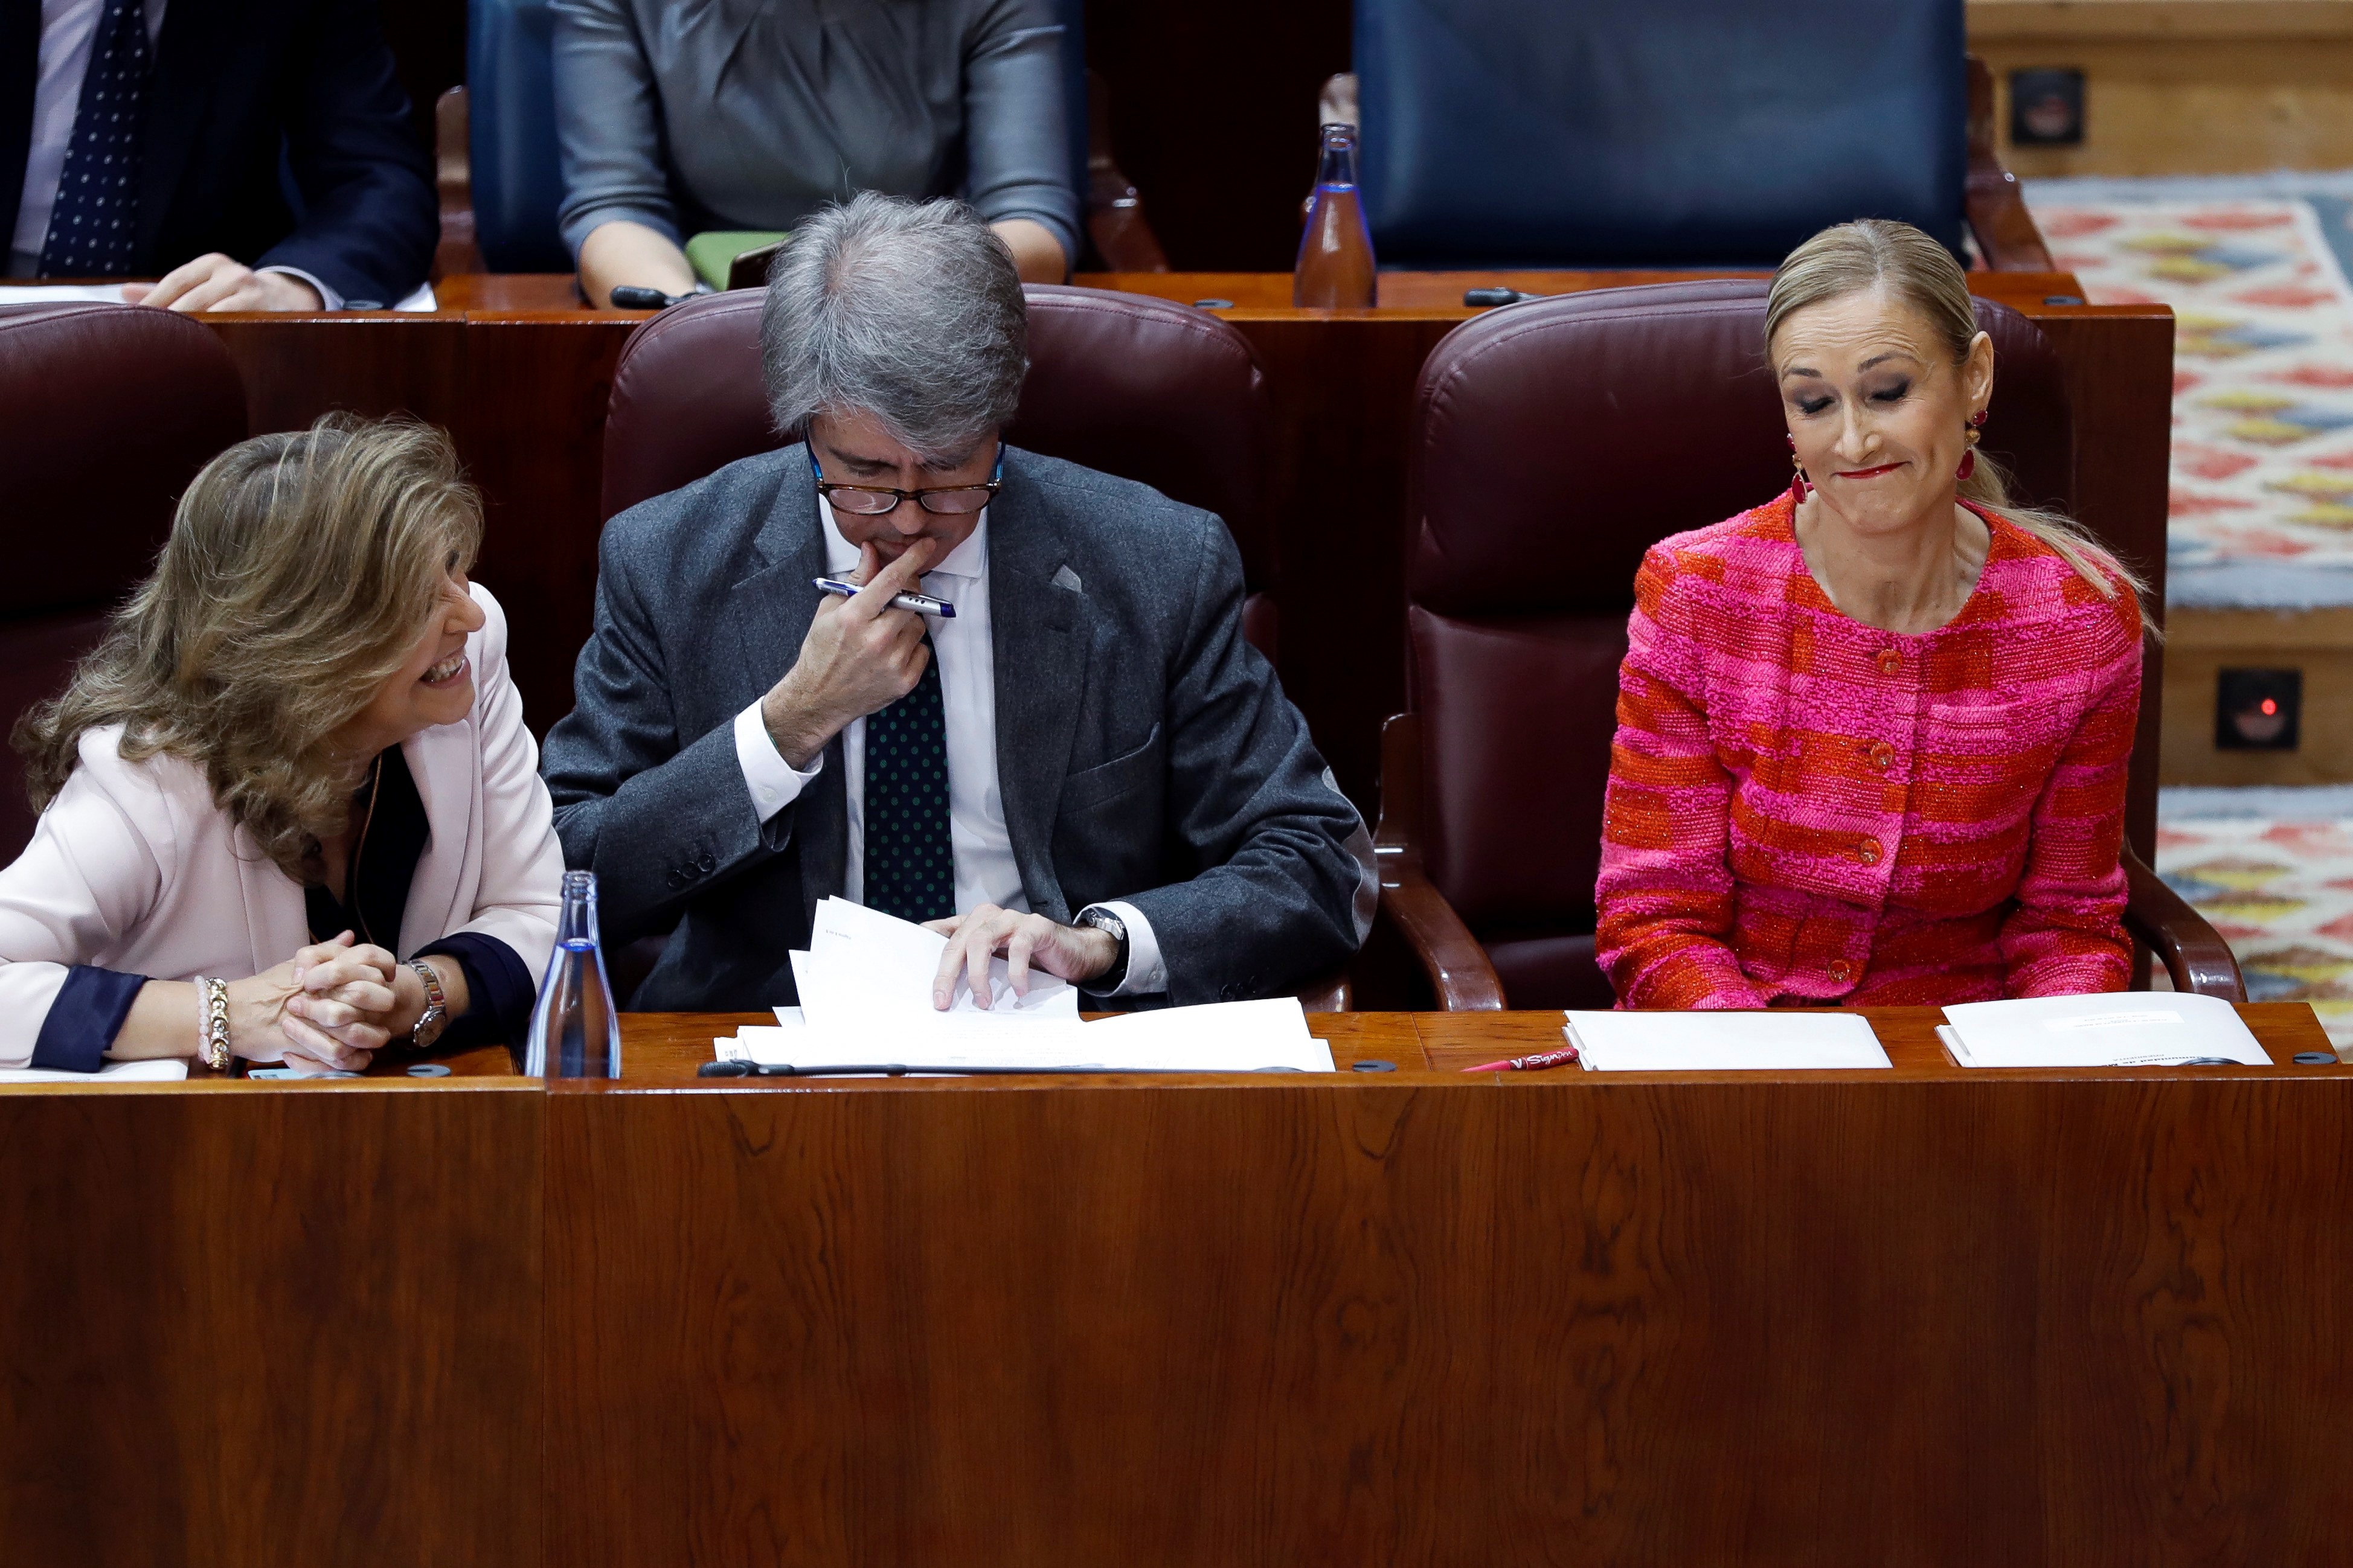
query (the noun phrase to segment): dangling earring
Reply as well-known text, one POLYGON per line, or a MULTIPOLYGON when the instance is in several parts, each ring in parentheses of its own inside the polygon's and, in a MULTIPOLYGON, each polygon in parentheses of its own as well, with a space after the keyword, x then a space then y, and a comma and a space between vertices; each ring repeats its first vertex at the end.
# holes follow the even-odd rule
POLYGON ((1794 475, 1790 489, 1794 503, 1802 504, 1808 498, 1813 488, 1801 462, 1796 453, 1794 435, 1790 435, 1788 438, 1791 449, 1794 475))
POLYGON ((1987 419, 1987 411, 1979 410, 1969 416, 1964 434, 1968 446, 1957 469, 1957 482, 1967 482, 1974 473, 1977 466, 1976 446, 1980 439, 1980 428, 1987 419))

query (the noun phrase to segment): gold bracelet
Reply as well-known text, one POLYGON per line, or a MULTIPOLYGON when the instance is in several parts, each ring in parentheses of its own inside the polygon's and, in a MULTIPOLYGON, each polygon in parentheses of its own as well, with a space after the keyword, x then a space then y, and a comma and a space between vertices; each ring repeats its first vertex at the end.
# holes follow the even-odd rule
POLYGON ((215 1071, 226 1074, 230 1069, 231 1060, 227 990, 226 982, 215 978, 197 976, 195 982, 198 991, 200 1017, 199 1055, 206 1066, 215 1071))

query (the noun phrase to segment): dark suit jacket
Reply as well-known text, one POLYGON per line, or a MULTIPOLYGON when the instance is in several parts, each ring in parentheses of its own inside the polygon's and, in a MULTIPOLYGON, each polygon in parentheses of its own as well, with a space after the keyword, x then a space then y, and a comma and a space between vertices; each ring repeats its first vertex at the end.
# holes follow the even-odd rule
MULTIPOLYGON (((430 157, 416 134, 373 0, 167 0, 147 107, 135 273, 157 276, 199 255, 219 251, 252 266, 283 265, 309 272, 351 300, 393 305, 426 281, 439 229, 430 157)), ((21 197, 37 68, 41 0, 0 0, 0 221, 13 226, 21 197)))
MULTIPOLYGON (((1127 900, 1150 920, 1169 973, 1168 1001, 1182 1004, 1283 994, 1337 966, 1363 942, 1377 894, 1369 835, 1331 777, 1266 660, 1241 637, 1240 557, 1219 520, 1134 483, 1010 448, 988 536, 998 780, 1012 846, 1031 909, 1060 921, 1092 901, 1127 900)), ((607 942, 681 923, 635 1003, 649 1010, 760 1009, 795 997, 787 952, 807 946, 815 903, 842 889, 848 836, 840 742, 795 804, 760 824, 735 754, 732 721, 793 665, 819 597, 809 580, 826 569, 821 527, 802 447, 743 460, 614 518, 603 534, 595 631, 576 667, 576 709, 550 731, 543 758, 568 866, 596 870, 607 942)))

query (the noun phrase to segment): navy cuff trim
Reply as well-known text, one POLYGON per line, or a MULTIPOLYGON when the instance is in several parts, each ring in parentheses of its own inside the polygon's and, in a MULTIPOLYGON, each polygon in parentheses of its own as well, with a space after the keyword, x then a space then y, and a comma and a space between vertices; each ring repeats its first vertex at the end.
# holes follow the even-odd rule
MULTIPOLYGON (((36 1068, 89 1073, 99 1072, 106 1048, 112 1043, 147 977, 84 965, 73 965, 43 1021, 29 1065, 36 1068)), ((195 1055, 197 1042, 192 1017, 188 1054, 195 1055)))
POLYGON ((414 956, 444 955, 456 959, 466 976, 470 1002, 469 1014, 452 1022, 442 1040, 464 1045, 495 1041, 518 1046, 526 1037, 536 997, 536 986, 518 954, 503 941, 481 932, 459 932, 421 948, 414 956))

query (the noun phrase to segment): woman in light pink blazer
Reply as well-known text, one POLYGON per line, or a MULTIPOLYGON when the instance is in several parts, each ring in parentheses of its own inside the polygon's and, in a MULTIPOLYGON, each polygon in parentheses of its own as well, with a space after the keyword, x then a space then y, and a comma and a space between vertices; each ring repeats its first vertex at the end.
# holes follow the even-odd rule
POLYGON ((41 816, 29 847, 0 874, 0 1066, 96 1070, 105 1058, 283 1060, 306 1071, 361 1068, 385 1044, 522 1037, 553 944, 563 863, 535 752, 505 660, 505 621, 494 599, 465 577, 480 539, 480 509, 444 437, 420 425, 329 418, 309 431, 242 442, 208 465, 183 499, 159 563, 61 696, 29 713, 15 735, 41 816))

